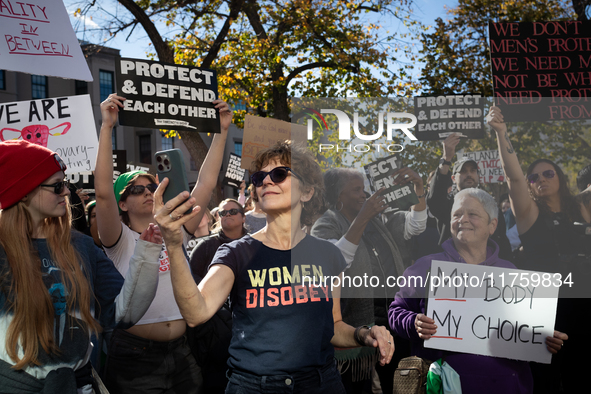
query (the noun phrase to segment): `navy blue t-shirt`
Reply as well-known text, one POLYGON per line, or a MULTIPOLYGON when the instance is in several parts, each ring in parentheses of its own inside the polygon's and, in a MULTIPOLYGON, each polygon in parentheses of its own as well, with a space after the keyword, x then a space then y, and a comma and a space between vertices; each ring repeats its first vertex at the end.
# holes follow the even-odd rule
POLYGON ((330 281, 321 284, 321 279, 338 275, 345 269, 346 264, 339 249, 330 242, 307 236, 291 250, 275 250, 248 235, 240 239, 220 247, 214 257, 212 264, 222 264, 231 268, 236 278, 230 296, 233 318, 233 335, 229 350, 230 356, 228 363, 231 368, 261 376, 270 375, 292 374, 298 372, 306 372, 324 365, 334 357, 334 348, 330 342, 334 334, 331 289, 330 281), (306 275, 312 283, 302 280, 306 275))

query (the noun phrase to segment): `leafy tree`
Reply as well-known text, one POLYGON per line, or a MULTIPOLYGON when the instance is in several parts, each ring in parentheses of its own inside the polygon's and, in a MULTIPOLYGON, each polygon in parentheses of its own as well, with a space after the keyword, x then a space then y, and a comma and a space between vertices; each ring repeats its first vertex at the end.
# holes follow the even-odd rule
MULTIPOLYGON (((527 0, 513 0, 500 2, 492 0, 460 0, 457 7, 448 11, 449 20, 436 19, 435 31, 422 35, 423 48, 421 52, 425 64, 420 79, 425 95, 438 95, 468 93, 479 93, 487 97, 492 97, 493 92, 488 35, 488 21, 523 22, 578 19, 573 9, 579 9, 579 19, 585 20, 586 14, 580 10, 588 9, 590 2, 586 0, 580 1, 553 0, 542 2, 527 0)), ((581 122, 536 123, 515 124, 512 139, 513 145, 524 167, 536 159, 542 157, 547 157, 560 163, 572 172, 588 161, 591 156, 591 135, 581 122)), ((470 151, 496 149, 496 138, 493 134, 482 140, 470 140, 457 147, 470 151)), ((441 155, 441 144, 427 143, 438 156, 424 159, 432 163, 430 167, 435 169, 437 160, 441 155)))
MULTIPOLYGON (((410 49, 405 36, 392 34, 378 39, 379 26, 369 19, 391 17, 404 23, 411 29, 419 29, 420 25, 411 19, 410 0, 367 0, 361 1, 331 0, 282 0, 278 1, 234 0, 210 0, 206 1, 184 0, 118 0, 132 14, 131 18, 113 16, 108 27, 112 35, 141 26, 146 32, 154 47, 156 56, 162 61, 193 65, 216 70, 218 74, 220 95, 223 99, 255 109, 256 114, 289 121, 289 96, 344 96, 348 94, 367 96, 379 96, 408 93, 412 84, 406 83, 412 63, 404 64, 397 62, 393 55, 395 50, 405 45, 410 49), (176 34, 164 37, 152 20, 163 19, 176 34)), ((240 126, 247 110, 237 111, 234 123, 240 126)), ((185 141, 200 138, 188 133, 180 133, 185 141)))

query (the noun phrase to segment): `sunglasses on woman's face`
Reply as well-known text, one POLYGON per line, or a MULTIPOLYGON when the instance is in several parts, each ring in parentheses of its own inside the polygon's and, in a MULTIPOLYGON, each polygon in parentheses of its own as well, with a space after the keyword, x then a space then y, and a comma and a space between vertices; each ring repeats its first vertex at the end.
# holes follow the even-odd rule
MULTIPOLYGON (((540 174, 536 173, 534 173, 527 176, 528 181, 532 184, 536 183, 540 178, 540 174)), ((541 173, 541 174, 544 178, 549 179, 553 178, 556 174, 554 170, 546 170, 541 173)))
POLYGON ((159 185, 152 183, 145 186, 143 185, 135 185, 127 188, 126 191, 127 192, 131 195, 140 195, 144 193, 146 189, 152 193, 154 193, 159 185))
POLYGON ((64 180, 51 184, 42 184, 39 186, 48 187, 52 187, 54 188, 53 192, 58 195, 62 194, 64 190, 64 188, 69 188, 70 184, 70 180, 64 180))
POLYGON ((218 211, 218 213, 220 217, 224 217, 227 215, 228 215, 232 216, 238 214, 240 211, 238 209, 234 208, 229 210, 224 210, 218 211))
POLYGON ((261 187, 265 178, 269 175, 272 182, 276 183, 280 183, 284 181, 287 177, 290 171, 294 176, 301 181, 301 178, 290 169, 292 168, 285 166, 281 167, 277 167, 270 171, 269 172, 261 171, 256 172, 251 175, 251 182, 257 187, 261 187))

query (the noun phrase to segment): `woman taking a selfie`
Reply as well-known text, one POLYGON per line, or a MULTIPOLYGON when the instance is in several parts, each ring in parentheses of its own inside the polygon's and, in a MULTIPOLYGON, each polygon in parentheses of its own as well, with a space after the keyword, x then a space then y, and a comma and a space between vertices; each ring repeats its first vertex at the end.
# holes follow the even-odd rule
POLYGON ((84 392, 92 392, 94 381, 89 360, 92 349, 89 335, 100 332, 101 327, 129 327, 139 320, 148 308, 156 291, 158 276, 158 267, 153 260, 159 253, 162 240, 158 230, 152 225, 146 227, 140 236, 130 263, 130 270, 125 280, 91 238, 71 229, 68 181, 64 180, 66 166, 57 154, 46 148, 23 141, 0 142, 0 209, 0 340, 0 392, 76 393, 79 388, 84 392))
MULTIPOLYGON (((180 227, 196 213, 177 219, 177 215, 190 207, 191 201, 169 213, 164 209, 155 218, 161 227, 169 249, 175 298, 184 317, 191 327, 207 320, 219 309, 230 293, 233 314, 233 336, 230 347, 228 393, 343 393, 344 389, 335 365, 333 345, 344 347, 367 346, 379 347, 381 364, 389 363, 394 351, 392 338, 384 327, 350 327, 341 320, 338 288, 331 294, 330 284, 319 287, 321 277, 340 275, 346 266, 339 250, 331 243, 306 235, 301 227, 310 224, 322 204, 323 183, 320 168, 309 153, 284 141, 258 153, 252 166, 251 179, 255 186, 253 198, 267 215, 267 226, 260 231, 220 247, 204 280, 197 286, 191 277, 188 267, 183 262, 180 227), (308 281, 316 280, 316 287, 308 281)), ((162 206, 161 195, 168 182, 163 181, 155 195, 157 209, 162 206)))

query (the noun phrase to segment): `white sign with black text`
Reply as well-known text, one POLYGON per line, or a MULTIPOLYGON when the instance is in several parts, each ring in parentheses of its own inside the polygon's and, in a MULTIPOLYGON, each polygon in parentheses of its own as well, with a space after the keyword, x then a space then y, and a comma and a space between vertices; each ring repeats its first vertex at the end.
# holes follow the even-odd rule
POLYGON ((426 315, 434 319, 437 326, 437 334, 424 342, 424 347, 527 361, 532 361, 549 364, 551 360, 551 353, 547 350, 545 342, 547 336, 553 336, 559 285, 555 274, 487 266, 456 263, 433 260, 430 275, 430 280, 426 315))
POLYGON ((74 96, 4 103, 0 104, 0 140, 5 141, 22 139, 48 148, 57 153, 68 167, 66 174, 93 171, 95 166, 98 143, 97 135, 93 121, 94 117, 89 95, 74 96))

